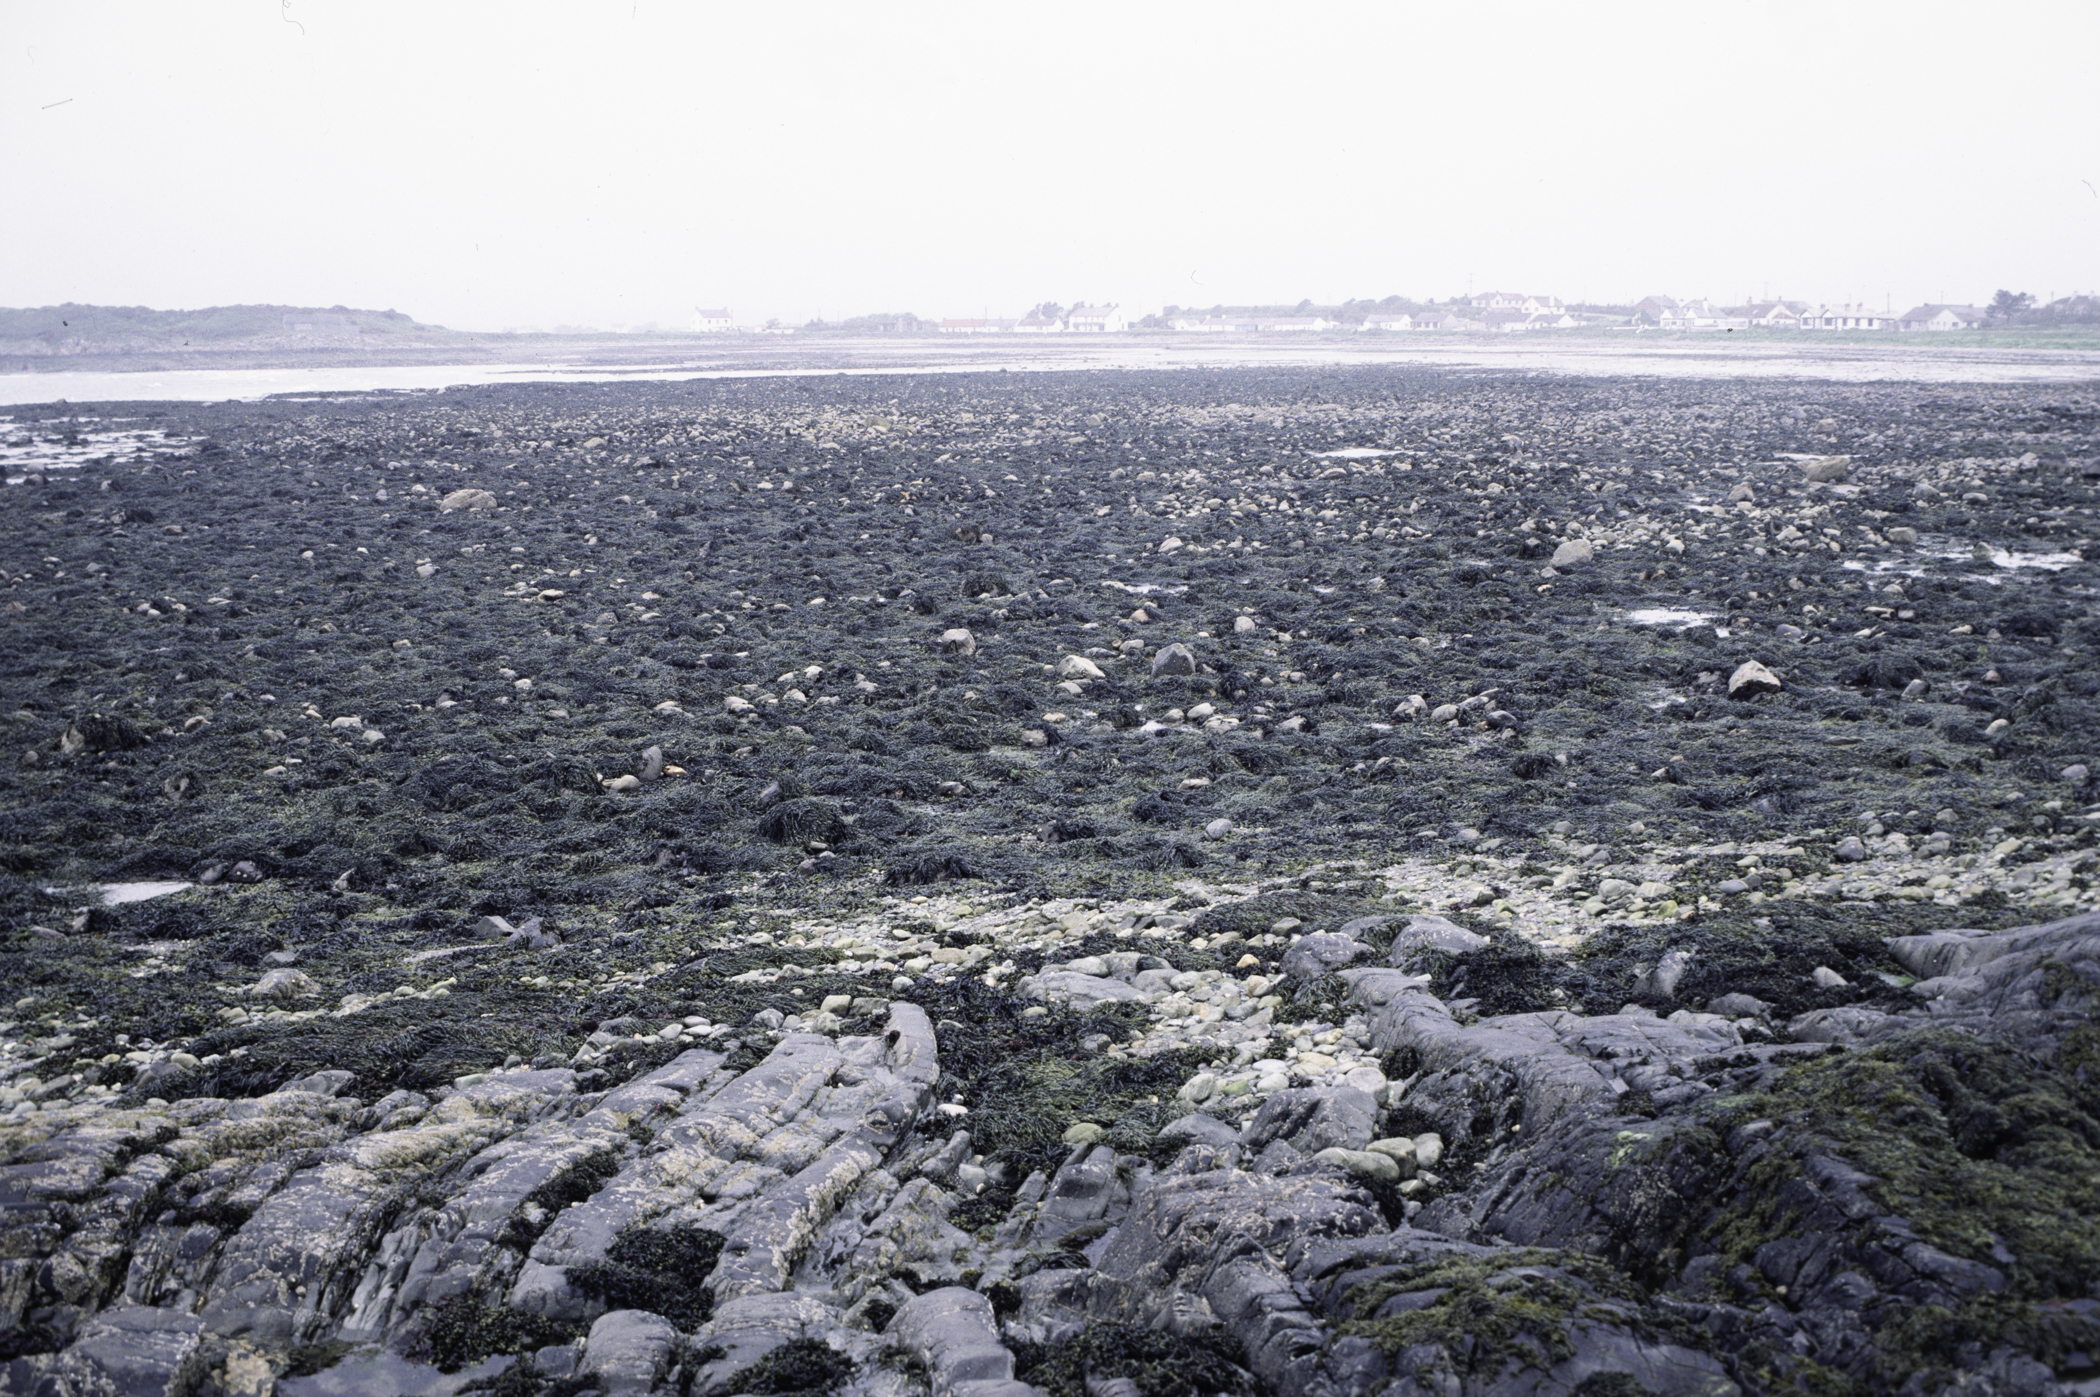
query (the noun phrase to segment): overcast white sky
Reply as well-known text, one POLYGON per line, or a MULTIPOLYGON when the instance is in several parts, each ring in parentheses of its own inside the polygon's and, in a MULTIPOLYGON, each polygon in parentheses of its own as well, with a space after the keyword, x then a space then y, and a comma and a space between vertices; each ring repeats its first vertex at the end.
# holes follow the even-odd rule
POLYGON ((742 321, 909 309, 924 315, 1018 314, 1040 299, 1118 300, 1126 309, 1510 289, 1605 301, 1650 293, 1909 302, 2100 289, 2100 6, 2093 3, 1667 3, 1091 4, 417 3, 323 0, 126 4, 7 2, 0 9, 0 305, 71 301, 187 307, 248 301, 389 308, 462 329, 684 323, 694 304, 728 304, 742 321))

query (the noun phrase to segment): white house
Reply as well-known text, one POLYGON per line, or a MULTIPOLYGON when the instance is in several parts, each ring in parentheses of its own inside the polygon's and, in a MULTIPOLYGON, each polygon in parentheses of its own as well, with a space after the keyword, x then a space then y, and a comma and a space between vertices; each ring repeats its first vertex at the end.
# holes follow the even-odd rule
POLYGON ((1694 299, 1680 302, 1662 311, 1660 321, 1662 328, 1677 329, 1716 329, 1741 328, 1747 325, 1747 321, 1734 318, 1705 300, 1694 299))
POLYGON ((1916 307, 1898 318, 1897 329, 1905 331, 1947 331, 1979 328, 1985 322, 1985 312, 1973 306, 1928 304, 1916 307))
POLYGON ((1015 322, 1013 326, 1014 332, 1032 334, 1062 333, 1070 328, 1066 320, 1047 317, 1031 313, 1015 322))
POLYGON ((1406 312, 1388 312, 1378 311, 1368 315, 1362 325, 1363 330, 1398 331, 1411 330, 1414 326, 1414 317, 1406 312))
POLYGON ((1066 318, 1066 326, 1070 331, 1082 333, 1121 332, 1128 328, 1127 320, 1117 305, 1093 306, 1079 304, 1072 308, 1066 318))
POLYGON ((937 328, 940 334, 980 334, 1013 332, 1017 326, 1017 321, 1002 319, 942 319, 937 328))
POLYGON ((1255 328, 1261 332, 1316 332, 1335 328, 1336 322, 1320 315, 1266 316, 1255 321, 1255 328))
POLYGON ((1479 330, 1487 328, 1484 321, 1461 316, 1449 311, 1427 311, 1415 317, 1412 326, 1413 330, 1448 331, 1479 330))
POLYGON ((1811 307, 1802 314, 1801 323, 1803 329, 1832 330, 1884 330, 1893 328, 1893 317, 1883 312, 1877 312, 1864 305, 1823 305, 1811 307))
POLYGON ((1487 292, 1472 296, 1469 303, 1476 312, 1495 311, 1515 311, 1528 316, 1544 314, 1559 315, 1566 309, 1558 298, 1521 293, 1487 292))
POLYGON ((690 329, 694 332, 703 333, 728 333, 733 331, 733 324, 730 312, 727 308, 696 308, 693 313, 690 329))
POLYGON ((1726 309, 1725 314, 1730 321, 1739 321, 1745 327, 1796 329, 1801 328, 1800 310, 1784 301, 1762 301, 1726 309))

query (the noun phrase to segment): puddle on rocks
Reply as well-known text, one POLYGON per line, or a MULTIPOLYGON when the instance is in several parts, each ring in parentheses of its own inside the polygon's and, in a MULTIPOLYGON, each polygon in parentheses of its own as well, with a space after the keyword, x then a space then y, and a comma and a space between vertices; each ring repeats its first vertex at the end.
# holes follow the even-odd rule
POLYGON ((1715 618, 1714 614, 1675 608, 1640 608, 1627 610, 1624 614, 1625 619, 1634 624, 1650 626, 1666 626, 1681 630, 1694 626, 1711 623, 1715 618))
POLYGON ((2029 553, 1979 545, 1971 546, 1952 539, 1931 539, 1908 557, 1868 560, 1850 557, 1841 564, 1844 569, 1876 576, 1894 574, 1919 579, 1928 575, 1930 562, 1975 564, 1988 560, 1997 571, 1960 573, 1963 579, 1999 586, 2007 580, 2004 574, 2031 570, 2054 573, 2077 566, 2087 561, 2080 553, 2068 551, 2029 553))
POLYGON ((9 485, 22 485, 33 475, 75 470, 106 457, 116 464, 171 447, 164 432, 158 429, 113 429, 107 426, 82 430, 83 423, 100 423, 103 419, 82 418, 59 421, 23 421, 0 417, 0 476, 9 485))
POLYGON ((149 881, 122 882, 71 889, 51 887, 44 889, 47 894, 57 897, 79 895, 96 897, 103 906, 113 906, 148 900, 172 894, 191 888, 194 884, 188 881, 155 880, 149 881))

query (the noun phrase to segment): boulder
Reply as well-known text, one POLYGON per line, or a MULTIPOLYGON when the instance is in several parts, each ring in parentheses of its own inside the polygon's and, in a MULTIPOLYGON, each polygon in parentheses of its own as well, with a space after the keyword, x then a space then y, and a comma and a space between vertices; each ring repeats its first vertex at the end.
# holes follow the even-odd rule
POLYGON ((1303 1154, 1314 1154, 1331 1147, 1362 1151, 1375 1136, 1380 1107, 1372 1095, 1351 1086, 1288 1089, 1271 1095, 1241 1133, 1241 1144, 1248 1154, 1255 1154, 1274 1141, 1281 1141, 1303 1154))
POLYGON ((1237 1143, 1241 1132, 1217 1118, 1203 1113, 1193 1113, 1177 1119, 1160 1128, 1155 1138, 1161 1142, 1171 1144, 1202 1144, 1220 1147, 1237 1143))
POLYGON ((933 1397, 1039 1397, 1033 1388, 1014 1379, 1014 1359, 1000 1339, 997 1320, 990 1301, 975 1291, 951 1285, 915 1296, 896 1311, 887 1331, 894 1342, 919 1359, 925 1370, 933 1397))
POLYGON ((1076 1009, 1090 1009, 1107 1003, 1145 1000, 1145 993, 1131 984, 1112 978, 1082 974, 1074 971, 1048 971, 1019 981, 1015 991, 1023 997, 1049 1003, 1064 1004, 1076 1009))
POLYGON ((1594 546, 1588 539, 1570 539, 1558 545, 1548 564, 1557 570, 1565 570, 1593 562, 1596 551, 1594 546))
POLYGON ((1764 694, 1779 692, 1783 687, 1782 682, 1776 674, 1758 661, 1748 659, 1733 671, 1728 682, 1728 693, 1730 698, 1749 698, 1764 694))
POLYGON ((1398 1182, 1401 1176, 1397 1161, 1387 1153, 1330 1147, 1317 1152, 1315 1158, 1328 1163, 1337 1165, 1353 1175, 1384 1182, 1398 1182))
POLYGON ((250 997, 280 1001, 287 1001, 319 993, 320 985, 302 971, 288 968, 278 968, 265 973, 249 991, 250 997))
POLYGON ((967 629, 958 627, 945 630, 938 640, 943 653, 966 656, 975 655, 977 648, 977 644, 972 633, 967 629))
POLYGON ((1067 680, 1088 679, 1100 679, 1105 677, 1105 672, 1091 660, 1079 655, 1067 655, 1058 665, 1057 672, 1060 677, 1067 680))
POLYGON ((1369 949, 1353 938, 1338 933, 1324 932, 1305 936, 1287 950, 1281 962, 1284 973, 1296 980, 1312 980, 1350 963, 1369 949))
POLYGON ((1405 926, 1396 933, 1389 949, 1388 960, 1392 966, 1404 966, 1425 952, 1442 952, 1454 955, 1462 955, 1485 948, 1490 944, 1489 938, 1460 927, 1446 918, 1432 914, 1417 914, 1409 917, 1405 926))
POLYGON ((626 1309, 607 1312, 593 1322, 584 1348, 578 1372, 596 1378, 600 1390, 607 1394, 646 1393, 654 1389, 667 1373, 673 1347, 680 1337, 676 1327, 659 1315, 644 1310, 626 1309))
POLYGON ((440 499, 440 511, 445 512, 464 510, 484 510, 496 508, 498 503, 497 497, 489 490, 477 488, 463 488, 448 493, 440 499))
POLYGON ((1187 645, 1177 642, 1161 648, 1152 659, 1151 672, 1154 677, 1195 675, 1198 667, 1194 653, 1187 645))

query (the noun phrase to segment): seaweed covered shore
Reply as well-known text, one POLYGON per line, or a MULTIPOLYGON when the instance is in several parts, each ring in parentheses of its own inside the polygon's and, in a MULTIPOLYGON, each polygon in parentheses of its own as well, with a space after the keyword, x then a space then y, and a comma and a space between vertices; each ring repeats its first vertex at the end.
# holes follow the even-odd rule
POLYGON ((0 422, 0 974, 0 1393, 968 1393, 2074 1393, 2100 1382, 2100 947, 2097 393, 2090 387, 1581 380, 1362 368, 798 379, 471 389, 210 405, 51 405, 0 422))

